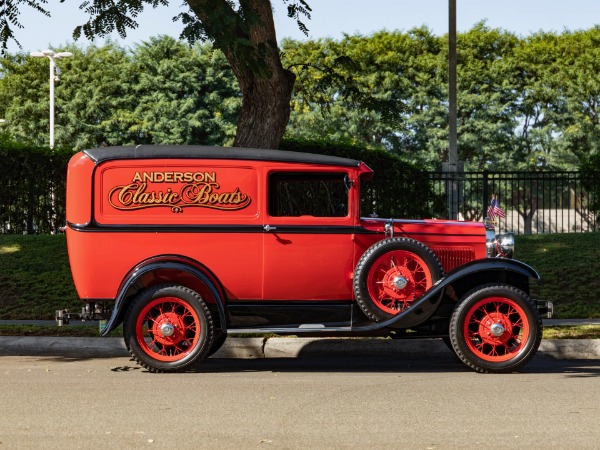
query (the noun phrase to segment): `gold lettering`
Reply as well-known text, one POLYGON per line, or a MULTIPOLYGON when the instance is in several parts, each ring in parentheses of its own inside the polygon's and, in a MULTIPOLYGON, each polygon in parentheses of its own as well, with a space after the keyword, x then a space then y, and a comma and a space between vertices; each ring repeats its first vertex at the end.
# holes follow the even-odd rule
POLYGON ((133 210, 159 206, 170 207, 172 212, 181 213, 184 206, 193 206, 232 211, 245 208, 251 203, 251 199, 247 194, 243 194, 238 187, 231 191, 221 191, 216 172, 135 172, 131 183, 113 187, 108 194, 108 200, 110 205, 119 210, 133 210), (152 185, 158 183, 180 183, 180 187, 176 192, 170 187, 163 190, 152 190, 152 185))

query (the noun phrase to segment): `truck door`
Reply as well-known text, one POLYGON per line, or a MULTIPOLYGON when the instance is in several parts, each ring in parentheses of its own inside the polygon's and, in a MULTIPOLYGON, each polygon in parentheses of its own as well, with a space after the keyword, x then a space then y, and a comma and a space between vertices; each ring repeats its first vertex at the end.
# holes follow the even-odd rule
POLYGON ((273 169, 267 173, 268 204, 264 222, 264 243, 263 300, 351 300, 354 246, 354 220, 355 212, 351 206, 356 196, 348 173, 339 168, 288 170, 273 169))

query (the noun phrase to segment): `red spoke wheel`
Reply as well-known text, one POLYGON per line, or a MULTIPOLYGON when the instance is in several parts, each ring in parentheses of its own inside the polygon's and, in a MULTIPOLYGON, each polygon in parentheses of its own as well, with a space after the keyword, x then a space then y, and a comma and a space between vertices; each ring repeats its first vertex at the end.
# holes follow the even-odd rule
POLYGON ((354 291, 357 302, 365 314, 373 320, 379 321, 388 319, 408 308, 440 279, 442 275, 442 268, 435 254, 427 247, 417 241, 406 238, 391 238, 376 243, 364 253, 356 267, 354 278, 354 291))
POLYGON ((407 308, 413 300, 419 297, 433 285, 431 273, 422 258, 407 250, 393 250, 377 258, 367 276, 367 290, 374 303, 382 310, 393 315, 407 308))
POLYGON ((461 360, 470 367, 480 372, 509 372, 517 370, 528 362, 534 355, 541 341, 541 319, 535 303, 523 291, 508 285, 485 285, 470 292, 462 299, 453 314, 450 325, 450 336, 453 348, 461 360))
POLYGON ((189 367, 197 360, 205 356, 211 347, 214 333, 210 312, 201 297, 195 292, 182 286, 174 285, 152 287, 141 292, 130 307, 124 325, 125 340, 133 357, 143 366, 154 372, 172 372, 184 370, 189 367))

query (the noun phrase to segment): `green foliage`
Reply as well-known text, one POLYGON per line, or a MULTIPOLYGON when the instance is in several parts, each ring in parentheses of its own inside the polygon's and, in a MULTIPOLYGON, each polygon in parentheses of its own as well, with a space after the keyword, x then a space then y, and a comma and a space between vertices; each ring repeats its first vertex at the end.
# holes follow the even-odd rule
POLYGON ((30 147, 12 142, 8 137, 0 137, 0 187, 0 233, 56 233, 59 227, 64 225, 65 215, 64 207, 65 202, 66 167, 72 154, 70 149, 59 148, 52 151, 46 147, 30 147))
POLYGON ((78 39, 82 33, 91 40, 98 36, 106 36, 114 31, 118 32, 121 38, 125 38, 127 34, 127 30, 137 28, 139 25, 135 19, 144 10, 145 4, 154 8, 168 5, 168 0, 121 0, 117 2, 108 2, 100 0, 83 1, 80 7, 89 17, 88 21, 84 24, 76 27, 73 33, 73 38, 78 39))
POLYGON ((82 304, 78 299, 72 280, 69 265, 66 244, 64 235, 38 235, 34 236, 4 235, 0 234, 0 318, 5 320, 22 319, 54 319, 54 310, 69 308, 74 311, 80 311, 82 304))
POLYGON ((427 29, 415 29, 408 33, 392 32, 380 32, 370 37, 358 36, 347 36, 339 42, 328 40, 310 41, 306 43, 283 42, 284 64, 294 68, 298 61, 314 69, 299 71, 295 94, 292 100, 292 112, 287 136, 309 138, 326 136, 334 140, 344 140, 371 146, 385 147, 411 162, 421 164, 425 161, 435 160, 439 161, 443 146, 436 137, 442 138, 446 112, 441 105, 441 86, 440 69, 443 65, 440 56, 441 41, 433 36, 427 29), (328 83, 328 74, 322 67, 334 67, 338 83, 328 83))
MULTIPOLYGON (((459 156, 467 170, 575 170, 587 155, 599 152, 600 142, 599 120, 594 108, 600 103, 600 27, 578 32, 540 33, 522 39, 504 30, 492 29, 481 23, 457 37, 458 67, 458 142, 459 156)), ((286 136, 308 139, 327 137, 334 140, 344 140, 365 145, 382 146, 426 170, 437 170, 447 158, 448 122, 447 37, 434 37, 426 27, 405 32, 380 32, 370 36, 346 36, 340 41, 320 40, 301 43, 290 41, 283 42, 284 64, 296 70, 298 79, 292 102, 292 113, 286 136), (335 67, 337 83, 332 82, 326 67, 335 67), (354 64, 334 64, 344 58, 354 64)))
MULTIPOLYGON (((600 326, 594 325, 568 325, 566 326, 557 326, 549 327, 545 326, 543 330, 543 339, 600 339, 600 326)), ((578 319, 581 316, 577 316, 578 319)))
POLYGON ((598 258, 598 249, 600 245, 600 232, 592 233, 555 234, 543 235, 522 235, 516 236, 516 258, 534 267, 541 276, 541 280, 532 282, 531 293, 533 298, 554 301, 556 316, 560 318, 600 318, 600 305, 597 300, 600 296, 600 282, 597 275, 600 271, 600 258, 598 258))
POLYGON ((373 180, 362 184, 361 189, 361 215, 366 216, 375 213, 381 217, 421 218, 430 214, 428 208, 428 201, 431 195, 429 182, 427 174, 419 170, 411 164, 404 162, 394 155, 382 149, 367 148, 347 143, 335 142, 320 140, 284 139, 280 145, 280 149, 310 153, 325 154, 363 161, 375 172, 373 180))
MULTIPOLYGON (((56 142, 68 143, 76 150, 96 147, 101 145, 135 143, 137 135, 130 130, 129 118, 135 103, 132 88, 135 84, 135 73, 126 50, 111 42, 101 47, 90 46, 84 50, 74 47, 67 48, 75 57, 59 61, 62 71, 61 80, 56 89, 56 142)), ((37 135, 45 138, 45 134, 39 133, 37 135)))
POLYGON ((582 183, 585 190, 590 194, 591 202, 589 208, 598 221, 600 218, 600 153, 597 153, 585 159, 585 160, 582 164, 580 171, 582 183))
POLYGON ((569 33, 565 32, 559 38, 559 52, 555 70, 556 74, 556 81, 555 85, 560 95, 559 112, 562 152, 570 155, 578 162, 584 161, 588 156, 600 153, 600 118, 598 110, 600 103, 600 26, 596 26, 591 29, 569 33))
MULTIPOLYGON (((600 27, 575 32, 539 33, 523 38, 481 23, 458 35, 458 122, 459 156, 467 170, 576 170, 583 161, 600 152, 600 121, 597 111, 600 100, 600 27)), ((368 36, 346 36, 338 41, 327 39, 303 42, 283 41, 282 62, 296 77, 287 138, 340 141, 387 150, 425 170, 438 170, 447 157, 448 124, 447 49, 446 37, 435 36, 425 27, 403 32, 381 32, 368 36)), ((157 143, 228 145, 233 142, 243 99, 238 82, 223 53, 208 44, 190 46, 161 35, 128 50, 111 43, 103 47, 67 47, 76 57, 57 61, 62 73, 56 87, 56 141, 77 149, 102 145, 157 143)), ((18 141, 40 146, 48 142, 48 61, 19 54, 0 60, 0 116, 8 121, 1 126, 18 141)), ((225 10, 217 22, 244 31, 256 25, 257 16, 218 1, 225 10)), ((293 19, 305 18, 310 11, 304 1, 286 1, 293 19)), ((223 41, 241 50, 253 45, 244 34, 223 41)), ((203 26, 193 11, 189 12, 194 22, 203 26)), ((151 3, 140 1, 140 8, 151 3)))
MULTIPOLYGON (((90 46, 84 50, 74 46, 63 49, 73 52, 74 57, 58 60, 57 65, 61 70, 60 81, 55 82, 55 130, 57 142, 77 150, 105 145, 160 144, 189 144, 222 145, 230 144, 235 134, 235 125, 241 103, 237 82, 222 53, 207 44, 192 47, 166 36, 159 36, 128 50, 110 42, 102 47, 90 46)), ((36 146, 43 146, 49 141, 48 84, 48 60, 15 54, 0 61, 0 116, 7 119, 1 126, 17 140, 36 146)))
POLYGON ((235 123, 241 102, 238 95, 239 89, 230 69, 222 53, 207 45, 190 47, 165 35, 136 46, 133 52, 133 66, 137 75, 133 91, 137 100, 133 114, 134 122, 132 126, 139 137, 136 141, 157 144, 231 144, 235 135, 235 123))
MULTIPOLYGON (((48 96, 49 89, 48 78, 48 61, 18 54, 13 56, 8 56, 0 61, 0 116, 7 121, 2 127, 15 138, 36 146, 40 146, 49 141, 48 137, 49 121, 48 96)), ((60 99, 60 86, 56 86, 56 96, 60 99)))

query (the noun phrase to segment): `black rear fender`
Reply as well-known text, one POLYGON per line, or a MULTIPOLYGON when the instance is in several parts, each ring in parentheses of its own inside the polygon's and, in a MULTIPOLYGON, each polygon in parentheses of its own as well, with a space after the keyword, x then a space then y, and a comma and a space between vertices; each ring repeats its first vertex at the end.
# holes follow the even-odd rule
POLYGON ((121 284, 111 316, 106 327, 101 334, 105 336, 122 322, 130 302, 140 291, 153 286, 164 284, 175 284, 184 286, 198 293, 207 304, 212 313, 215 320, 215 326, 226 332, 226 321, 223 291, 215 276, 205 267, 199 263, 188 258, 175 255, 161 255, 142 262, 130 271, 121 284))

